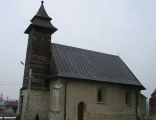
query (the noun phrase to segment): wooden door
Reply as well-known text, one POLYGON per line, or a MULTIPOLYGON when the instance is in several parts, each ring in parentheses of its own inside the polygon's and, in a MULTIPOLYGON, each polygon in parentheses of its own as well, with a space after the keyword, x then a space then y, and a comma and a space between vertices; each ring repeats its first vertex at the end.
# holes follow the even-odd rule
POLYGON ((83 120, 84 112, 84 103, 82 102, 81 101, 78 105, 78 120, 83 120))

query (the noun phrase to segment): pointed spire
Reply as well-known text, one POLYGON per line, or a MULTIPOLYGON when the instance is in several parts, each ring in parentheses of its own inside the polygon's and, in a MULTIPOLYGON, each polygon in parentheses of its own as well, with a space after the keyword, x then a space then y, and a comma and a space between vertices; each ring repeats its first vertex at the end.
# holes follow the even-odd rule
POLYGON ((48 20, 52 20, 48 15, 46 12, 46 11, 43 4, 45 2, 42 0, 41 3, 41 5, 36 15, 32 18, 31 22, 33 22, 36 17, 40 17, 48 20))
POLYGON ((25 33, 29 34, 29 33, 34 26, 37 27, 43 28, 48 30, 52 33, 53 33, 58 29, 56 28, 52 25, 50 21, 53 19, 49 17, 45 9, 43 3, 45 2, 42 0, 41 3, 41 5, 37 13, 31 20, 32 23, 31 24, 26 30, 25 33))

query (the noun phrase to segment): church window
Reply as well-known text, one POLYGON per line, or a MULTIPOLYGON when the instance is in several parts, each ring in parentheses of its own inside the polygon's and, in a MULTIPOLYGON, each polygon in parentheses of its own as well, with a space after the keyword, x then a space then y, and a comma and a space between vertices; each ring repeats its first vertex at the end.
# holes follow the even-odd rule
POLYGON ((126 91, 125 94, 125 101, 126 105, 131 105, 131 92, 130 91, 126 91))
POLYGON ((105 100, 105 89, 103 88, 99 88, 97 91, 97 102, 104 102, 105 100))

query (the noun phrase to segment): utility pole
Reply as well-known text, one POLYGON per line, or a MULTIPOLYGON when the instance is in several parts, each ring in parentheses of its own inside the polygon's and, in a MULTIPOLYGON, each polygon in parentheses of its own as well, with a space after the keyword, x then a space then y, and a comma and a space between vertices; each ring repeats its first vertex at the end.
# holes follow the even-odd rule
POLYGON ((3 101, 2 114, 2 120, 4 120, 4 116, 5 110, 4 111, 5 105, 4 101, 3 101))

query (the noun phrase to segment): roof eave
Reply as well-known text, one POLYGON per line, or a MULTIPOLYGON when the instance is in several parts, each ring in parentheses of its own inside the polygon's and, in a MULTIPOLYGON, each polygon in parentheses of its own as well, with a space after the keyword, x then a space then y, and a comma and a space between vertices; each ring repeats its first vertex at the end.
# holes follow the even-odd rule
POLYGON ((27 34, 29 34, 33 27, 38 28, 40 27, 41 28, 44 30, 47 30, 52 34, 58 30, 58 29, 54 27, 52 28, 49 27, 49 28, 42 26, 41 26, 30 24, 28 28, 26 29, 24 33, 27 34))
MULTIPOLYGON (((59 79, 57 78, 70 79, 83 80, 93 82, 95 82, 107 83, 118 84, 127 85, 134 86, 138 88, 138 90, 146 90, 146 88, 142 85, 131 84, 121 83, 114 82, 104 81, 100 80, 102 81, 96 80, 84 79, 78 78, 68 77, 55 75, 51 75, 47 77, 48 80, 59 79)), ((83 82, 85 81, 80 81, 83 82)))

